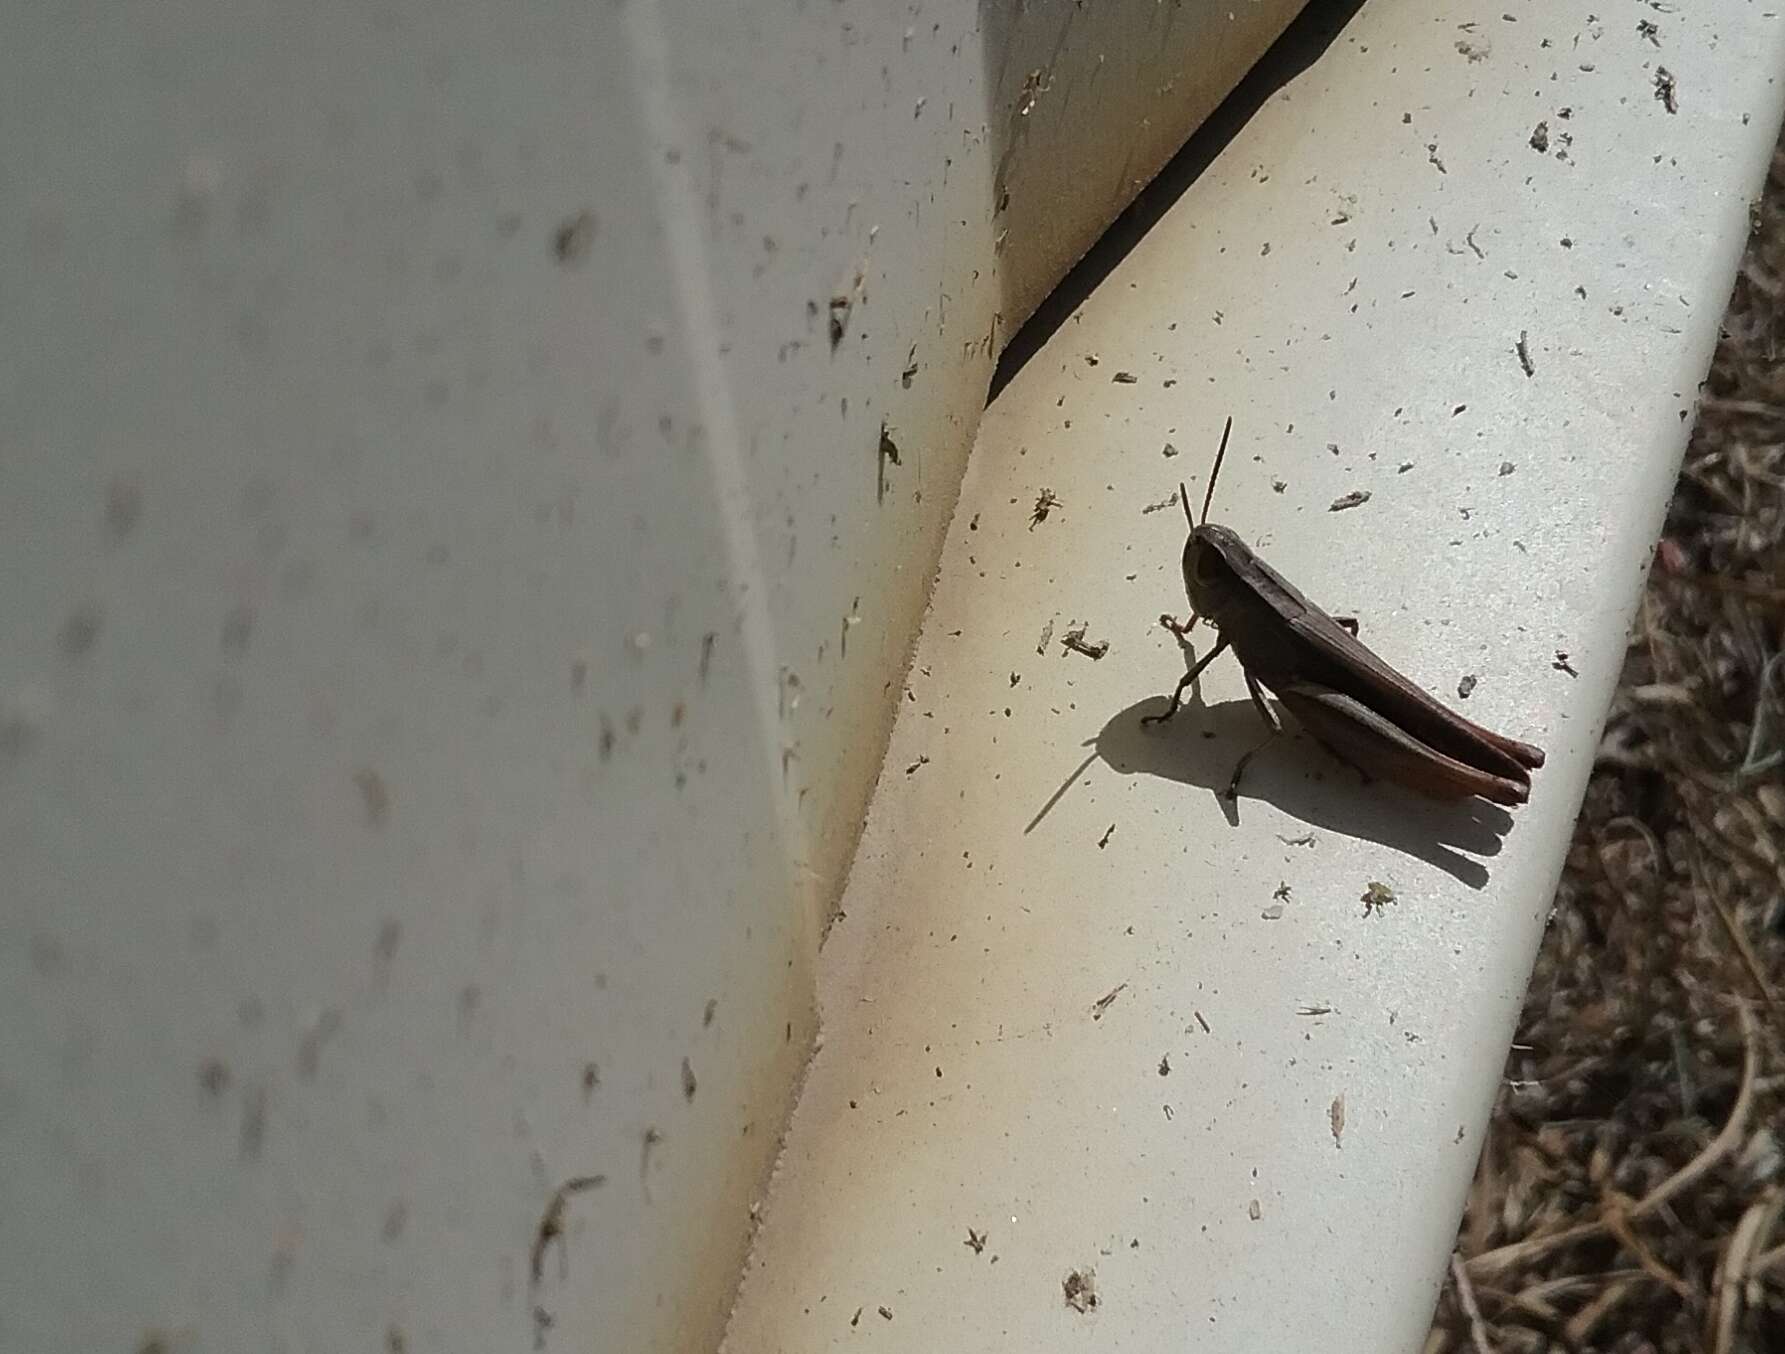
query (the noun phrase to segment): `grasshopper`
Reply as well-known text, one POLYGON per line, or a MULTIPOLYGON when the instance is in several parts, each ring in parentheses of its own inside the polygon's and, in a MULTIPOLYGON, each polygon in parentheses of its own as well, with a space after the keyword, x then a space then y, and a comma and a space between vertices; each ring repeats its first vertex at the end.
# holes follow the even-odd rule
POLYGON ((1149 724, 1169 720, 1181 707, 1184 694, 1208 664, 1230 646, 1243 666, 1248 694, 1271 732, 1237 764, 1226 793, 1234 799, 1246 764, 1283 729, 1279 717, 1265 701, 1261 687, 1267 687, 1323 747, 1368 778, 1378 776, 1437 799, 1454 800, 1476 795, 1509 806, 1528 800, 1531 772, 1545 763, 1542 749, 1492 732, 1460 716, 1429 695, 1359 640, 1356 620, 1330 616, 1254 553, 1230 528, 1208 522, 1209 506, 1233 424, 1227 419, 1198 524, 1191 513, 1187 491, 1179 484, 1190 533, 1182 556, 1182 574, 1192 609, 1190 620, 1177 630, 1182 637, 1203 617, 1218 629, 1218 643, 1184 674, 1165 713, 1144 719, 1149 724))

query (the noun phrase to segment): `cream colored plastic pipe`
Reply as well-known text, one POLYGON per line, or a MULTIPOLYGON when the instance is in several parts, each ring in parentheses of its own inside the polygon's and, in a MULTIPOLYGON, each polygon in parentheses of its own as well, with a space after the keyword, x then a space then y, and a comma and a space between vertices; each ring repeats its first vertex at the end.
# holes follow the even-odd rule
POLYGON ((1779 118, 1785 27, 1753 5, 1716 2, 1660 15, 1657 47, 1636 30, 1650 9, 1369 1, 1321 59, 1268 102, 998 397, 979 432, 843 911, 819 965, 824 1041, 802 1096, 726 1346, 731 1354, 960 1350, 1382 1354, 1420 1346, 1682 446, 1779 118), (1281 740, 1255 762, 1237 810, 1217 794, 1260 729, 1231 658, 1207 670, 1197 703, 1163 731, 1139 728, 1184 669, 1160 612, 1181 614, 1179 480, 1200 498, 1223 417, 1236 421, 1215 513, 1321 604, 1358 616, 1370 644, 1476 719, 1549 750, 1528 807, 1443 809, 1356 778, 1302 738, 1281 740), (1101 659, 1063 648, 1081 630, 1101 659))

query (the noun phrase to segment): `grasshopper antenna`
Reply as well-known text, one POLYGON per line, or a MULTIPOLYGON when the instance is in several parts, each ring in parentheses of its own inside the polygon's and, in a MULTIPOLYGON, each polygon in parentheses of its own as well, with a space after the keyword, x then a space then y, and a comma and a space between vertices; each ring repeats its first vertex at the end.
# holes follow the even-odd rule
MULTIPOLYGON (((1226 420, 1218 451, 1211 472, 1202 512, 1202 522, 1206 524, 1209 508, 1217 479, 1228 444, 1233 421, 1230 415, 1226 420)), ((1188 516, 1188 504, 1186 499, 1185 510, 1188 516)))

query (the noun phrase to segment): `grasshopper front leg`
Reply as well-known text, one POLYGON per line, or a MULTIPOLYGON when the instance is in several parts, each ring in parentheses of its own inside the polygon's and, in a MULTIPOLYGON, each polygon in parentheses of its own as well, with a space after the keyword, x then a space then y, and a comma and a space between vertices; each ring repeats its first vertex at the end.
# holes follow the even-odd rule
POLYGON ((1159 715, 1142 717, 1140 722, 1143 726, 1165 722, 1175 716, 1182 706, 1184 692, 1193 684, 1204 668, 1228 647, 1228 641, 1224 636, 1211 651, 1192 666, 1178 683, 1166 711, 1159 715))

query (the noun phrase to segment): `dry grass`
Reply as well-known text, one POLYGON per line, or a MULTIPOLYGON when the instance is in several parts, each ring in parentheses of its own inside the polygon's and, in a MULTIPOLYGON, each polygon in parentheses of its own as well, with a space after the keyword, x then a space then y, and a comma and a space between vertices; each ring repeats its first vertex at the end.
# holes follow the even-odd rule
POLYGON ((1777 1354, 1785 1346, 1785 675, 1785 433, 1785 146, 1776 155, 1650 580, 1623 678, 1527 999, 1427 1353, 1524 1354, 1554 1350, 1617 1354, 1777 1354))

